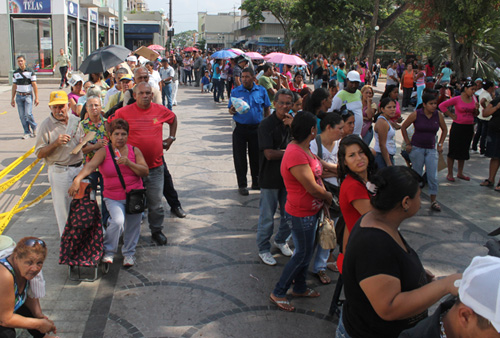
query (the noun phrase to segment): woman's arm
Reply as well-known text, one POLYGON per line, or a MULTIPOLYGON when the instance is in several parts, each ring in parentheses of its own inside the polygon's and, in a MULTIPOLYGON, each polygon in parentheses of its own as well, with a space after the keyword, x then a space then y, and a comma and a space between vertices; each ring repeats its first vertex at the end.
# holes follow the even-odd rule
POLYGON ((321 176, 322 178, 337 177, 337 164, 327 162, 322 159, 317 158, 320 160, 320 161, 323 167, 323 172, 321 176))
POLYGON ((102 148, 96 152, 91 161, 87 163, 77 176, 74 178, 73 182, 68 191, 70 196, 74 196, 78 191, 80 187, 81 180, 89 175, 94 172, 99 165, 103 162, 106 156, 106 148, 102 148))
MULTIPOLYGON (((356 200, 352 200, 351 205, 357 210, 359 214, 363 215, 367 213, 373 209, 372 207, 369 199, 360 199, 356 200)), ((347 227, 345 227, 343 241, 343 248, 342 252, 345 253, 346 251, 346 247, 350 233, 347 227)))
POLYGON ((149 173, 149 169, 147 163, 146 163, 142 153, 139 148, 135 147, 134 148, 134 153, 136 158, 136 162, 135 163, 131 161, 128 157, 129 156, 123 156, 116 160, 117 164, 120 164, 128 166, 137 176, 144 177, 148 175, 149 173))
POLYGON ((310 194, 316 198, 324 200, 329 204, 331 204, 333 198, 331 193, 326 191, 324 187, 317 184, 315 180, 313 172, 308 164, 302 164, 290 168, 290 172, 301 184, 306 190, 310 194))
POLYGON ((403 123, 401 127, 401 132, 404 140, 406 144, 406 150, 409 154, 411 151, 412 146, 407 132, 407 128, 416 121, 416 112, 412 112, 406 119, 403 123))
POLYGON ((377 131, 379 139, 379 144, 382 156, 387 166, 392 166, 392 162, 391 162, 389 153, 388 152, 386 142, 387 144, 387 137, 389 129, 389 127, 388 123, 383 123, 387 121, 382 122, 383 119, 379 119, 376 124, 377 131))
POLYGON ((443 113, 438 112, 439 116, 439 123, 441 131, 441 135, 438 142, 437 149, 438 153, 442 153, 443 151, 443 145, 447 135, 447 131, 448 131, 446 123, 442 114, 443 113))
POLYGON ((370 121, 372 120, 375 114, 376 110, 377 109, 373 107, 372 101, 373 100, 369 99, 367 101, 367 106, 366 110, 367 120, 370 121))
POLYGON ((72 97, 69 101, 69 106, 71 110, 76 112, 76 102, 72 97))
POLYGON ((499 103, 494 106, 490 103, 483 111, 483 117, 487 117, 493 114, 499 109, 500 109, 500 100, 499 103))
POLYGON ((387 321, 402 320, 421 313, 438 301, 444 296, 448 294, 457 295, 458 290, 454 285, 455 280, 460 279, 462 274, 454 274, 432 282, 412 291, 404 292, 401 291, 401 282, 397 277, 383 274, 379 274, 362 280, 359 284, 378 316, 387 321))

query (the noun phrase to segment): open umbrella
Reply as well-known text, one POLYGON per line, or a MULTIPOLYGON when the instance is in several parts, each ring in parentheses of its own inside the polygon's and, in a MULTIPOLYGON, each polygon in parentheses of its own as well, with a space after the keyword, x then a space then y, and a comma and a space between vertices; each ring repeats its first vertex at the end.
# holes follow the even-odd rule
POLYGON ((283 54, 279 54, 273 56, 269 59, 266 61, 272 63, 290 65, 307 66, 306 62, 300 58, 294 55, 283 54))
POLYGON ((101 73, 123 62, 131 52, 130 50, 122 46, 116 45, 110 45, 99 49, 91 53, 82 63, 78 69, 85 74, 97 73, 101 73))
POLYGON ((270 53, 265 56, 264 57, 265 60, 268 60, 273 57, 273 56, 283 54, 284 56, 284 53, 277 52, 274 52, 270 53))
POLYGON ((194 47, 187 47, 183 49, 183 51, 187 52, 191 52, 198 51, 200 50, 194 47))
POLYGON ((159 45, 151 45, 146 48, 148 48, 156 51, 157 50, 165 50, 165 48, 159 45))
POLYGON ((215 59, 228 59, 233 58, 237 56, 237 54, 230 50, 219 50, 211 55, 212 58, 215 59))
POLYGON ((237 55, 240 55, 246 53, 242 50, 237 48, 229 48, 231 49, 227 49, 233 52, 237 55))
POLYGON ((256 60, 263 60, 264 58, 265 57, 260 54, 261 53, 255 52, 247 52, 244 54, 251 58, 249 59, 256 60))

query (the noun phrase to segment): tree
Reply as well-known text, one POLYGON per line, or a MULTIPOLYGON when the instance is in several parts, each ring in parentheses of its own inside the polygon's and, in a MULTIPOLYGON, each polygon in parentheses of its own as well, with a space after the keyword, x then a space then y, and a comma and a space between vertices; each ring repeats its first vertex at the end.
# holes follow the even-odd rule
POLYGON ((422 17, 423 21, 426 26, 446 33, 448 41, 454 70, 459 78, 463 77, 472 76, 475 63, 475 44, 484 41, 488 32, 488 29, 498 27, 500 20, 499 12, 500 4, 500 0, 476 0, 472 1, 460 0, 416 0, 417 6, 423 13, 422 17))
POLYGON ((173 40, 175 46, 183 48, 183 47, 194 44, 192 43, 194 35, 198 32, 195 30, 190 30, 188 31, 181 32, 179 33, 174 35, 173 40))
POLYGON ((290 42, 290 33, 291 27, 295 20, 292 14, 295 10, 294 8, 299 0, 245 0, 239 9, 246 12, 245 16, 249 17, 249 22, 252 28, 259 29, 261 23, 265 21, 265 18, 263 12, 269 12, 276 18, 283 28, 285 46, 288 46, 290 42))
POLYGON ((424 43, 424 39, 427 34, 426 30, 421 25, 421 13, 417 10, 408 10, 395 20, 395 21, 385 32, 380 38, 380 43, 385 46, 390 46, 398 50, 401 55, 406 55, 413 52, 418 53, 423 51, 426 47, 424 43))
POLYGON ((203 51, 203 52, 205 51, 206 41, 205 39, 200 39, 196 42, 195 47, 197 48, 203 51))

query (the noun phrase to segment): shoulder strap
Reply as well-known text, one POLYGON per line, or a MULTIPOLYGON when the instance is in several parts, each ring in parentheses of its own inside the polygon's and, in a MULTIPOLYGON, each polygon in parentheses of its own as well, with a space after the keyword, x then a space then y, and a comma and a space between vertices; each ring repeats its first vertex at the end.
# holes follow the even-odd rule
POLYGON ((320 159, 324 159, 322 157, 322 146, 321 139, 320 135, 317 135, 315 139, 318 148, 317 155, 320 159))
POLYGON ((109 146, 110 155, 112 159, 114 164, 120 181, 122 186, 123 186, 124 190, 126 190, 126 186, 122 175, 118 165, 116 162, 113 151, 111 143, 107 146, 109 146))
MULTIPOLYGON (((26 81, 27 79, 31 85, 31 79, 29 79, 24 75, 22 70, 20 69, 19 69, 20 71, 18 72, 22 78, 23 77, 26 81)), ((25 72, 27 69, 26 67, 25 72)))

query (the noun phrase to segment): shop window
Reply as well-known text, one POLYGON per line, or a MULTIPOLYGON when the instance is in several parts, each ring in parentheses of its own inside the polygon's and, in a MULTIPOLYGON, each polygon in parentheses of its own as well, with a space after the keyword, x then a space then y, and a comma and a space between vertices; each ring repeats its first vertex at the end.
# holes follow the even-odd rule
POLYGON ((52 44, 51 19, 47 18, 34 19, 32 18, 12 18, 12 23, 14 58, 14 65, 17 65, 16 58, 20 55, 25 56, 28 66, 39 72, 52 72, 53 63, 52 44))

